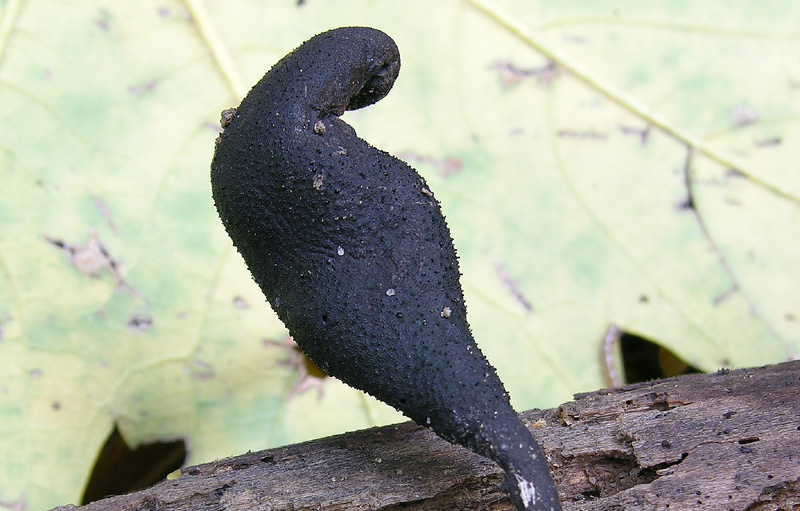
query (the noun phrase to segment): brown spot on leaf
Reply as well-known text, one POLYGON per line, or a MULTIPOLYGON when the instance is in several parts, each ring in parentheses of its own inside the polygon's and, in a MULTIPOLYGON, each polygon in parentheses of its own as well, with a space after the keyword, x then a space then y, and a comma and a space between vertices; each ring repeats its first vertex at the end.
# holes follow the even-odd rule
POLYGON ((127 88, 128 92, 133 95, 141 95, 145 93, 152 92, 156 87, 158 83, 156 80, 152 80, 141 85, 132 85, 127 88))
POLYGON ((84 245, 76 245, 70 244, 63 240, 44 236, 44 240, 68 254, 71 264, 79 271, 83 274, 90 277, 98 277, 103 270, 109 270, 117 279, 119 284, 122 280, 119 275, 116 261, 110 255, 106 248, 94 232, 91 232, 88 242, 84 245))
POLYGON ((500 82, 502 87, 507 89, 518 85, 524 80, 530 78, 536 78, 543 85, 549 85, 553 78, 556 68, 555 63, 549 62, 546 66, 526 68, 521 68, 510 62, 497 62, 491 66, 499 72, 500 82))
POLYGON ((99 13, 99 17, 94 20, 94 24, 99 28, 104 31, 108 32, 110 29, 110 25, 112 18, 110 13, 106 10, 102 9, 99 13))
POLYGON ((28 505, 25 494, 18 500, 10 501, 6 501, 0 500, 0 506, 9 511, 27 511, 28 505))
POLYGON ((562 40, 573 43, 577 44, 584 45, 590 44, 591 40, 584 36, 579 36, 570 34, 566 34, 562 36, 562 40))
POLYGON ((311 361, 300 349, 291 336, 286 336, 283 340, 277 341, 266 339, 262 341, 265 346, 273 346, 286 350, 288 354, 288 359, 281 364, 296 369, 298 376, 289 393, 286 399, 290 399, 309 390, 316 389, 318 394, 318 398, 321 399, 323 394, 323 384, 330 377, 311 361))
POLYGON ((725 171, 725 176, 727 177, 738 178, 742 178, 746 179, 747 177, 745 174, 738 170, 733 168, 730 168, 725 171))
POLYGON ((729 122, 733 125, 739 127, 747 126, 753 124, 758 121, 758 114, 753 108, 745 104, 739 104, 731 107, 728 111, 729 122))
POLYGON ((582 139, 593 140, 605 140, 609 137, 605 134, 598 132, 586 130, 578 130, 564 129, 557 132, 557 136, 564 138, 582 139))
POLYGON ((722 303, 734 294, 738 289, 736 285, 732 285, 726 290, 713 298, 712 302, 714 306, 720 305, 722 303))
POLYGON ((622 125, 620 127, 621 132, 625 135, 631 135, 636 136, 640 138, 640 144, 645 145, 649 139, 651 132, 652 125, 648 125, 644 128, 638 128, 622 125))
POLYGON ((435 166, 440 174, 444 177, 459 173, 463 170, 463 162, 461 159, 453 157, 447 157, 439 159, 430 156, 414 154, 415 153, 406 153, 399 156, 401 159, 410 162, 418 162, 435 166))
POLYGON ((92 196, 92 201, 105 220, 108 226, 114 234, 118 234, 117 228, 111 216, 109 209, 107 205, 101 198, 96 196, 92 196))
POLYGON ((681 211, 686 210, 694 210, 695 206, 693 201, 693 197, 690 195, 676 205, 676 209, 681 211))
POLYGON ((196 378, 202 380, 208 380, 212 379, 215 375, 214 367, 211 363, 198 359, 194 359, 191 366, 190 371, 191 375, 196 378))
POLYGON ((766 147, 780 145, 782 141, 781 137, 774 137, 766 139, 760 141, 756 141, 754 145, 757 147, 766 147))
POLYGON ((90 231, 89 239, 85 245, 72 244, 62 239, 54 238, 44 235, 43 239, 55 247, 60 249, 68 255, 70 263, 80 272, 84 275, 93 278, 99 278, 105 270, 112 274, 116 281, 117 287, 146 302, 145 298, 127 284, 120 272, 118 262, 110 253, 95 232, 90 231))
POLYGON ((128 322, 128 325, 131 329, 142 332, 149 330, 153 324, 153 318, 149 316, 132 316, 128 322))
POLYGON ((533 307, 530 301, 523 293, 520 288, 519 283, 515 278, 510 275, 505 265, 501 262, 492 256, 492 255, 487 249, 485 253, 492 263, 495 272, 501 281, 515 300, 525 311, 529 313, 533 311, 533 307))

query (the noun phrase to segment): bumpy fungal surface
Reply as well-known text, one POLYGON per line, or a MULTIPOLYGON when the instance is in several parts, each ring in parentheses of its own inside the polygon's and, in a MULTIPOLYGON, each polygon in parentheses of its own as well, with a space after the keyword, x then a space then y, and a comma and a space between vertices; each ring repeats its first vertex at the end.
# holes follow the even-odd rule
POLYGON ((423 178, 408 165, 357 137, 353 129, 339 118, 345 111, 367 106, 383 98, 392 87, 400 68, 399 52, 392 38, 371 28, 347 27, 318 34, 278 62, 249 92, 218 138, 211 174, 214 201, 224 225, 266 297, 305 354, 325 372, 388 403, 447 440, 462 445, 497 462, 506 472, 504 486, 518 510, 558 510, 558 497, 541 450, 510 405, 508 395, 492 367, 477 348, 468 326, 455 249, 439 205, 423 178))

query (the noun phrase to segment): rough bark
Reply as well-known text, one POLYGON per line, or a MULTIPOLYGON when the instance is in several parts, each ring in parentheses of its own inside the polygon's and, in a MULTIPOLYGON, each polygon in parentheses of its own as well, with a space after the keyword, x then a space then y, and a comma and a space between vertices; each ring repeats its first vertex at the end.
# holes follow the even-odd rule
MULTIPOLYGON (((565 510, 695 510, 800 510, 800 360, 772 366, 682 377, 581 394, 557 409, 522 413, 547 454, 565 510)), ((503 474, 496 465, 460 447, 452 446, 414 423, 403 423, 252 453, 184 469, 181 477, 133 494, 105 499, 84 507, 64 506, 57 511, 144 510, 450 510, 512 510, 511 504, 497 486, 503 474)))

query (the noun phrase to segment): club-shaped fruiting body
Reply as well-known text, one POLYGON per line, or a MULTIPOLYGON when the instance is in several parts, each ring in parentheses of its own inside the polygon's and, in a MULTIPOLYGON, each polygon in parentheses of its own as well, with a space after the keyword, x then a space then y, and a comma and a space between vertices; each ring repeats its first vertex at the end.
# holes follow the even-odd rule
POLYGON ((462 445, 497 462, 506 472, 504 486, 518 510, 560 510, 557 494, 541 450, 511 406, 502 383, 473 340, 467 321, 456 254, 440 207, 423 178, 407 164, 363 141, 340 117, 346 110, 364 107, 382 99, 392 87, 400 68, 399 52, 393 40, 379 30, 349 26, 317 35, 283 58, 248 93, 218 138, 211 174, 214 201, 224 225, 262 291, 301 349, 325 372, 388 403, 447 440, 462 445))

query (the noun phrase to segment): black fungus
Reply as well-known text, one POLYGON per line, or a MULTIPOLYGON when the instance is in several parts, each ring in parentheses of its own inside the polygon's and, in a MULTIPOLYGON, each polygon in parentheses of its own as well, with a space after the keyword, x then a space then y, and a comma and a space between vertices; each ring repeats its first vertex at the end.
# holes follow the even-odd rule
POLYGON ((365 142, 339 117, 347 110, 365 107, 383 98, 392 87, 400 69, 400 55, 393 40, 378 30, 349 26, 317 35, 283 58, 254 86, 228 121, 217 143, 211 171, 213 197, 223 224, 263 292, 306 356, 325 372, 388 403, 447 440, 462 445, 497 462, 507 472, 503 485, 518 510, 558 510, 558 497, 542 451, 511 406, 502 383, 473 340, 467 321, 455 249, 439 205, 425 180, 407 164, 365 142))

